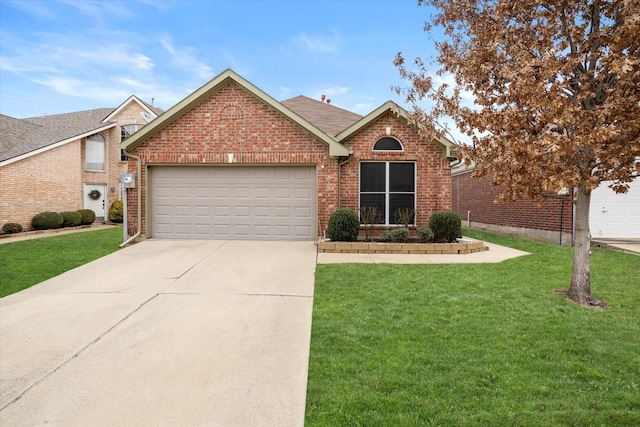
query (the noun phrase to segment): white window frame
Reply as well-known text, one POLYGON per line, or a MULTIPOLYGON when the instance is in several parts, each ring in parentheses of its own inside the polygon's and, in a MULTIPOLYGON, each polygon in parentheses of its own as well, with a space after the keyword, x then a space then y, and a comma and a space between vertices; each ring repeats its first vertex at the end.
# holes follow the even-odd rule
POLYGON ((85 170, 103 172, 105 171, 106 154, 105 147, 106 149, 105 139, 101 134, 94 134, 87 137, 85 143, 85 170))
MULTIPOLYGON (((144 124, 137 124, 128 124, 120 126, 120 140, 121 142, 125 140, 143 127, 144 127, 144 124), (135 129, 131 132, 128 131, 127 128, 133 128, 135 129), (123 136, 126 131, 128 134, 127 136, 123 136)), ((121 148, 120 153, 120 162, 125 162, 129 159, 121 148)))

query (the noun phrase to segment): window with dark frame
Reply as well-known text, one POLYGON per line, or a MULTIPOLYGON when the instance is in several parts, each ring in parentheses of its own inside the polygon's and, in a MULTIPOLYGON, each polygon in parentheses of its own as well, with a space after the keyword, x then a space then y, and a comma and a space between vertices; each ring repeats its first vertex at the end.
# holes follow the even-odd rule
POLYGON ((383 137, 374 144, 373 151, 403 151, 402 144, 396 139, 392 137, 383 137))
POLYGON ((362 161, 360 165, 360 209, 367 207, 375 207, 381 215, 378 223, 384 225, 394 225, 396 212, 401 209, 411 209, 415 211, 416 182, 415 175, 415 162, 394 162, 362 161))
MULTIPOLYGON (((124 141, 145 125, 142 124, 130 124, 121 126, 121 141, 124 141)), ((120 153, 120 161, 126 161, 129 159, 121 148, 120 153)))

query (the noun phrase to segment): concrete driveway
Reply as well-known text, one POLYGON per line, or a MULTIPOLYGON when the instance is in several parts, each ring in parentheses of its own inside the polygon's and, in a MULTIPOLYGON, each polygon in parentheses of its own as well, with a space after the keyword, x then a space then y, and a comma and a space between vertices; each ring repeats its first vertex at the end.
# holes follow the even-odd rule
POLYGON ((315 242, 174 241, 149 239, 0 300, 0 425, 117 426, 209 425, 214 426, 303 426, 316 256, 315 242))

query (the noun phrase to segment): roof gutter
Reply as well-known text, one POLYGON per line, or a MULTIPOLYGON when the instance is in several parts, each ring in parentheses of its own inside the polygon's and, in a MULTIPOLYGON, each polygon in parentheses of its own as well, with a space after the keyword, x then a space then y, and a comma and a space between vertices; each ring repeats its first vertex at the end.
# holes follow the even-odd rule
POLYGON ((119 247, 122 248, 127 245, 133 241, 141 235, 141 197, 142 193, 141 188, 141 176, 142 162, 141 157, 130 153, 125 149, 122 150, 126 155, 135 159, 137 164, 136 184, 137 192, 137 226, 136 233, 120 245, 119 247))

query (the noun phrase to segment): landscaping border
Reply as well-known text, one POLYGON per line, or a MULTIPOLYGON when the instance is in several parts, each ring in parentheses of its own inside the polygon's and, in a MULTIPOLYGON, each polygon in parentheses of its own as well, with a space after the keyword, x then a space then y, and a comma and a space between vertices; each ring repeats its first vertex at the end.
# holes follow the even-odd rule
POLYGON ((457 243, 402 243, 380 242, 336 242, 321 240, 318 243, 318 253, 367 253, 372 254, 376 253, 381 254, 467 254, 485 251, 489 249, 483 241, 479 241, 466 239, 462 239, 457 243))

